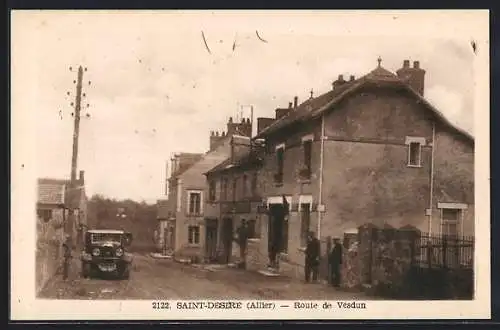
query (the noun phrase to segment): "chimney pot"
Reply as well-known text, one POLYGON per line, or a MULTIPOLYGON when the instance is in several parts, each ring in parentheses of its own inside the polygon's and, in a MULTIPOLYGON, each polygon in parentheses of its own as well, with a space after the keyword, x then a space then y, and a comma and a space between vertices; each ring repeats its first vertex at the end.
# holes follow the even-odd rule
POLYGON ((211 131, 210 135, 213 136, 214 136, 214 131, 211 131))
POLYGON ((84 171, 82 170, 80 171, 79 172, 79 180, 83 185, 84 181, 84 171))
POLYGON ((297 108, 298 104, 298 98, 296 95, 294 98, 294 108, 297 108))
POLYGON ((355 80, 355 76, 353 75, 350 76, 350 81, 354 81, 355 80))
POLYGON ((292 104, 294 103, 290 102, 289 103, 289 108, 292 108, 292 104))
POLYGON ((219 131, 216 131, 216 135, 218 138, 219 135, 219 131))
POLYGON ((245 123, 245 118, 243 117, 242 116, 241 123, 245 123))
POLYGON ((415 69, 419 69, 420 68, 420 64, 419 61, 414 61, 413 65, 415 69))
POLYGON ((410 66, 410 61, 408 60, 404 60, 403 64, 403 68, 409 68, 410 66))
POLYGON ((233 118, 231 117, 229 117, 229 121, 227 122, 232 123, 233 122, 233 118))

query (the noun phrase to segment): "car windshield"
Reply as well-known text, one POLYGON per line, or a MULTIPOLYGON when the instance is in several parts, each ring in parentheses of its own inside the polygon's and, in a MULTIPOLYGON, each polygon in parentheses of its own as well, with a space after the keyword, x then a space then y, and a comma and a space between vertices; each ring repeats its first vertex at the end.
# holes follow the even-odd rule
POLYGON ((107 242, 114 242, 121 243, 121 234, 113 233, 92 233, 92 239, 91 237, 92 243, 107 242))

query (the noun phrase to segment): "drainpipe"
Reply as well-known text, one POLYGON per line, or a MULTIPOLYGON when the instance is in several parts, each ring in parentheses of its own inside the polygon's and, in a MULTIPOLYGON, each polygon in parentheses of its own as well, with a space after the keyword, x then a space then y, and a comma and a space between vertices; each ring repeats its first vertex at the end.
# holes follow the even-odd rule
POLYGON ((435 136, 435 124, 433 121, 432 132, 432 143, 431 158, 430 179, 430 190, 429 209, 430 209, 428 225, 428 231, 430 237, 432 230, 433 207, 433 198, 434 176, 434 154, 436 145, 435 136))
MULTIPOLYGON (((321 134, 320 161, 320 171, 319 190, 318 205, 322 205, 323 201, 322 197, 323 183, 324 151, 324 140, 325 130, 324 115, 322 115, 321 124, 321 134)), ((319 240, 321 237, 321 224, 323 216, 323 212, 318 212, 317 232, 317 236, 319 240)))

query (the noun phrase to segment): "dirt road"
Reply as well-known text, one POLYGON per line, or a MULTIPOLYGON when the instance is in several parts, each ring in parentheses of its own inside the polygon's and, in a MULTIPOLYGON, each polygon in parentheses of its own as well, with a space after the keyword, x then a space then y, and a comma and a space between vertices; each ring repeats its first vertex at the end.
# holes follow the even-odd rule
POLYGON ((156 259, 146 255, 135 255, 129 280, 99 279, 84 279, 79 275, 80 268, 78 260, 74 260, 72 270, 68 279, 64 281, 59 274, 40 293, 40 298, 77 299, 225 299, 324 299, 370 299, 362 294, 342 292, 322 284, 305 284, 298 281, 285 278, 266 277, 260 274, 241 270, 223 267, 198 267, 180 264, 171 260, 156 259))

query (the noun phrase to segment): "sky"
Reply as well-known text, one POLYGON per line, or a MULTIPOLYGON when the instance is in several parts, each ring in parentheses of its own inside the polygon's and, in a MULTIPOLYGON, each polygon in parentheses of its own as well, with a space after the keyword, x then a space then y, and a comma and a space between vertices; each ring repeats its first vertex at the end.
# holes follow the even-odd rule
POLYGON ((16 13, 12 20, 13 40, 26 56, 13 57, 14 64, 24 68, 23 87, 30 97, 26 111, 33 111, 37 153, 36 172, 38 177, 69 177, 70 172, 73 126, 72 109, 75 93, 76 68, 80 65, 87 68, 83 78, 84 94, 79 146, 78 170, 84 170, 88 196, 97 193, 114 198, 153 201, 164 196, 166 162, 174 152, 204 152, 208 150, 210 130, 223 130, 229 116, 239 117, 243 108, 245 118, 250 115, 248 108, 240 105, 254 105, 254 117, 272 117, 276 107, 285 107, 298 95, 299 103, 309 97, 312 88, 314 96, 326 92, 339 74, 361 76, 374 69, 380 55, 383 67, 394 72, 402 66, 403 60, 418 61, 426 71, 424 96, 452 122, 474 135, 474 53, 470 44, 474 36, 457 32, 456 20, 452 16, 375 13, 296 12, 292 13, 258 12, 175 12, 57 12, 16 13))

